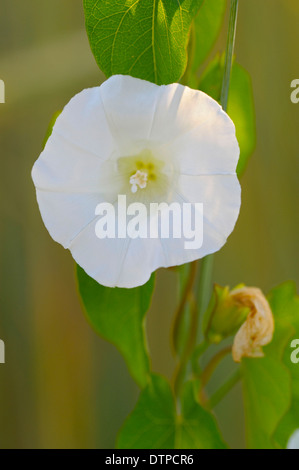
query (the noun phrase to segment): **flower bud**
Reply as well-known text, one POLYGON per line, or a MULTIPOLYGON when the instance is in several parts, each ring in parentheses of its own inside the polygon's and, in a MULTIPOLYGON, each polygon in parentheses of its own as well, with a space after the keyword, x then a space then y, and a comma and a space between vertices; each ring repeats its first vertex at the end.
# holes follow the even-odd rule
POLYGON ((263 357, 264 355, 262 347, 271 342, 274 330, 274 319, 268 302, 260 289, 253 287, 242 287, 231 292, 231 296, 240 304, 249 308, 250 310, 246 320, 240 328, 235 336, 232 351, 233 358, 235 362, 241 362, 242 357, 263 357))
POLYGON ((215 284, 212 296, 204 320, 204 330, 206 339, 212 343, 218 343, 227 337, 235 333, 245 320, 250 311, 249 307, 239 302, 238 298, 235 298, 229 290, 229 287, 222 287, 216 284, 215 284))

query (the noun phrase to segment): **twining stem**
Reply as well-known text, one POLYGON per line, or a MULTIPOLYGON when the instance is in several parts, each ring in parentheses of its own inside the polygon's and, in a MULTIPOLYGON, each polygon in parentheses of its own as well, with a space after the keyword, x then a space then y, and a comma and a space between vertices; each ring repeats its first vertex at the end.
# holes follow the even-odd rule
POLYGON ((204 389, 207 384, 209 381, 213 373, 219 364, 225 356, 231 352, 231 346, 228 346, 217 353, 210 361, 204 370, 201 376, 200 388, 199 393, 199 399, 200 403, 204 403, 206 400, 205 401, 204 389))
MULTIPOLYGON (((235 40, 237 23, 238 5, 239 0, 231 0, 228 32, 223 79, 222 84, 220 103, 225 112, 227 109, 230 82, 235 40)), ((211 289, 213 266, 213 255, 209 255, 202 260, 200 271, 200 280, 197 292, 198 311, 198 315, 202 315, 207 307, 211 289)), ((231 351, 231 346, 221 351, 212 359, 203 372, 201 376, 201 384, 199 394, 200 403, 205 400, 204 393, 204 388, 218 364, 223 358, 227 354, 231 351)), ((238 378, 236 375, 216 393, 218 395, 213 396, 209 402, 210 406, 214 406, 230 389, 238 378)))
MULTIPOLYGON (((178 393, 184 378, 187 364, 192 354, 192 349, 195 345, 195 339, 197 335, 198 323, 199 315, 202 315, 207 306, 210 295, 212 281, 213 261, 213 255, 208 255, 201 261, 200 272, 200 277, 195 294, 195 302, 191 297, 196 273, 196 264, 192 263, 189 277, 182 298, 175 316, 173 334, 173 343, 176 350, 184 312, 187 301, 191 298, 191 311, 192 317, 189 332, 189 338, 186 344, 179 364, 175 372, 174 380, 176 393, 178 393)), ((231 0, 228 34, 223 78, 220 103, 224 111, 227 111, 227 106, 232 64, 235 40, 238 8, 238 0, 231 0)), ((221 359, 229 352, 231 348, 227 348, 215 356, 207 367, 202 376, 202 382, 201 393, 203 393, 203 389, 206 383, 221 359)))
POLYGON ((241 378, 241 374, 240 369, 237 369, 221 387, 213 394, 206 404, 206 407, 210 409, 210 410, 214 409, 219 402, 225 397, 240 380, 241 378))
POLYGON ((172 335, 173 347, 175 353, 179 352, 178 351, 178 347, 180 332, 184 314, 185 308, 193 288, 196 277, 197 265, 195 261, 190 264, 190 270, 188 278, 183 292, 182 297, 174 317, 173 331, 172 335))
MULTIPOLYGON (((238 7, 238 0, 231 0, 228 32, 223 79, 222 84, 220 104, 225 112, 227 107, 231 73, 234 49, 236 32, 238 7)), ((202 315, 207 307, 211 291, 213 267, 213 255, 209 255, 201 261, 199 286, 196 294, 198 306, 198 314, 202 315)))
POLYGON ((196 297, 198 312, 198 317, 202 316, 206 309, 210 298, 211 290, 211 282, 213 270, 213 255, 209 255, 202 259, 200 266, 199 275, 199 282, 196 287, 196 297))
POLYGON ((210 343, 204 339, 200 344, 196 346, 195 350, 193 352, 191 360, 192 369, 194 376, 199 377, 201 374, 201 369, 199 364, 199 360, 200 358, 208 348, 210 345, 210 343))
POLYGON ((238 7, 238 0, 231 0, 230 13, 228 34, 225 59, 224 74, 222 84, 220 103, 224 111, 228 110, 227 109, 228 98, 230 81, 232 65, 234 49, 236 32, 237 21, 238 7))
POLYGON ((179 396, 180 390, 185 376, 186 370, 187 365, 194 349, 196 343, 197 321, 198 321, 197 308, 195 300, 193 293, 191 293, 189 301, 190 309, 191 313, 190 332, 188 339, 184 347, 182 355, 174 373, 173 384, 174 382, 174 389, 176 396, 179 396))

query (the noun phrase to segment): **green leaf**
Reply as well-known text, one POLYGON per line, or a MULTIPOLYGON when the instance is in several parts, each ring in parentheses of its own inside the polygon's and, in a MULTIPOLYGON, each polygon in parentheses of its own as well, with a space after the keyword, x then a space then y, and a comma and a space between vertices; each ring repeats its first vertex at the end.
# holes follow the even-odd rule
POLYGON ((247 441, 249 449, 271 449, 275 448, 274 442, 272 437, 282 416, 286 413, 290 400, 290 395, 289 376, 287 371, 279 358, 273 359, 266 349, 268 348, 264 348, 266 357, 257 359, 258 358, 251 359, 247 358, 242 360, 242 371, 244 400, 247 435, 247 441))
POLYGON ((84 305, 87 318, 94 330, 105 339, 111 342, 116 346, 123 356, 133 377, 142 388, 147 384, 150 371, 150 366, 144 328, 145 314, 149 307, 154 287, 154 276, 144 285, 139 287, 130 289, 105 287, 99 284, 85 273, 81 267, 77 266, 77 275, 79 291, 84 305))
POLYGON ((275 332, 272 342, 264 349, 265 357, 258 359, 243 359, 242 364, 242 369, 244 385, 244 396, 248 443, 250 448, 268 448, 285 447, 290 434, 299 426, 299 374, 298 365, 292 363, 290 359, 291 350, 290 343, 295 333, 299 336, 299 300, 293 283, 285 283, 271 291, 268 297, 275 321, 275 332))
POLYGON ((221 57, 219 54, 209 64, 200 77, 199 86, 198 86, 200 90, 206 93, 220 103, 221 90, 224 68, 224 56, 221 57))
MULTIPOLYGON (((227 112, 235 124, 236 130, 236 134, 240 148, 240 156, 237 168, 238 177, 242 175, 246 167, 249 158, 254 151, 256 140, 255 119, 254 104, 250 77, 246 70, 238 64, 234 63, 232 69, 228 100, 228 105, 227 112)), ((200 89, 214 98, 215 100, 220 101, 221 90, 223 74, 223 58, 217 56, 214 60, 208 67, 200 79, 199 88, 200 89)))
POLYGON ((205 0, 194 20, 194 25, 195 35, 194 54, 192 68, 194 73, 207 57, 214 45, 217 39, 224 17, 226 6, 226 0, 205 0))
POLYGON ((151 383, 141 392, 139 400, 135 408, 124 424, 118 436, 117 447, 123 449, 163 449, 186 448, 184 449, 224 448, 225 446, 220 436, 214 419, 210 413, 206 411, 195 401, 193 391, 193 383, 186 384, 183 394, 182 401, 182 416, 176 416, 176 410, 174 397, 171 389, 166 379, 157 375, 153 375, 151 383))
POLYGON ((117 448, 124 449, 173 449, 175 441, 175 428, 176 416, 174 398, 170 387, 167 381, 163 378, 153 374, 151 383, 141 392, 136 407, 126 420, 118 436, 117 444, 117 448))
POLYGON ((120 0, 116 2, 111 0, 83 0, 86 22, 86 28, 92 51, 100 68, 108 77, 115 74, 126 74, 160 84, 177 82, 183 74, 187 63, 187 45, 191 23, 203 0, 120 0))
POLYGON ((51 119, 47 129, 46 134, 44 138, 43 144, 43 148, 44 148, 50 136, 51 136, 54 125, 58 117, 61 113, 61 111, 58 111, 54 113, 51 119))
POLYGON ((285 332, 285 336, 289 337, 285 349, 283 357, 283 362, 288 369, 291 380, 291 390, 292 396, 289 410, 283 418, 280 423, 274 437, 277 444, 280 448, 285 448, 289 438, 294 431, 299 428, 299 364, 291 362, 291 354, 293 350, 290 346, 293 339, 299 339, 299 298, 296 292, 296 285, 292 282, 287 282, 275 289, 270 294, 269 299, 272 307, 276 315, 278 329, 285 332))
POLYGON ((182 416, 177 429, 178 436, 177 439, 177 448, 182 449, 223 449, 227 447, 222 438, 218 429, 215 419, 212 414, 201 407, 195 399, 194 383, 188 382, 185 386, 182 395, 182 416))

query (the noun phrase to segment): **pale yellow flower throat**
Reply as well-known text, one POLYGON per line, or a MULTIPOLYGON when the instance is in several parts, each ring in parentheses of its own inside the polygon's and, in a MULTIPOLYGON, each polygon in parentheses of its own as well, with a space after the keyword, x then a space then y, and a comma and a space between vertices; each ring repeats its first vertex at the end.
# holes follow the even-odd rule
POLYGON ((155 158, 149 150, 143 150, 140 154, 128 157, 121 157, 118 161, 118 171, 123 175, 125 184, 130 192, 134 194, 145 191, 151 198, 157 196, 161 195, 161 190, 163 193, 167 186, 167 177, 162 172, 162 168, 164 167, 165 161, 155 158))

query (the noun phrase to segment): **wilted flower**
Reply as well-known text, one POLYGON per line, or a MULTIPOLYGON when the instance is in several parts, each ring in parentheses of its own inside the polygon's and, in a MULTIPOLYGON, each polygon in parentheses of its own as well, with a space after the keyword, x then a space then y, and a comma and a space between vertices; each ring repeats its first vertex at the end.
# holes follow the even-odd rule
POLYGON ((263 357, 264 354, 261 348, 271 342, 274 330, 274 322, 272 313, 268 302, 260 289, 253 287, 244 287, 233 291, 230 293, 238 303, 242 306, 250 308, 250 312, 248 315, 246 320, 240 328, 235 336, 232 351, 233 358, 235 362, 240 362, 243 357, 263 357))
MULTIPOLYGON (((162 86, 127 76, 116 75, 110 78, 99 87, 84 90, 73 98, 58 117, 46 146, 33 168, 32 176, 36 187, 39 206, 44 223, 52 237, 70 251, 77 262, 88 274, 100 283, 107 286, 132 287, 145 283, 156 268, 183 264, 195 260, 220 249, 233 229, 239 213, 240 203, 240 186, 235 172, 239 153, 233 122, 215 101, 202 92, 177 84, 162 86), (123 230, 121 236, 100 238, 95 233, 96 224, 102 214, 96 208, 99 203, 111 202, 116 206, 119 195, 125 196, 130 203, 140 202, 147 205, 152 203, 203 204, 203 244, 195 249, 185 249, 183 237, 179 238, 144 237, 128 238, 123 230)), ((116 224, 122 230, 124 221, 116 213, 116 224)))

